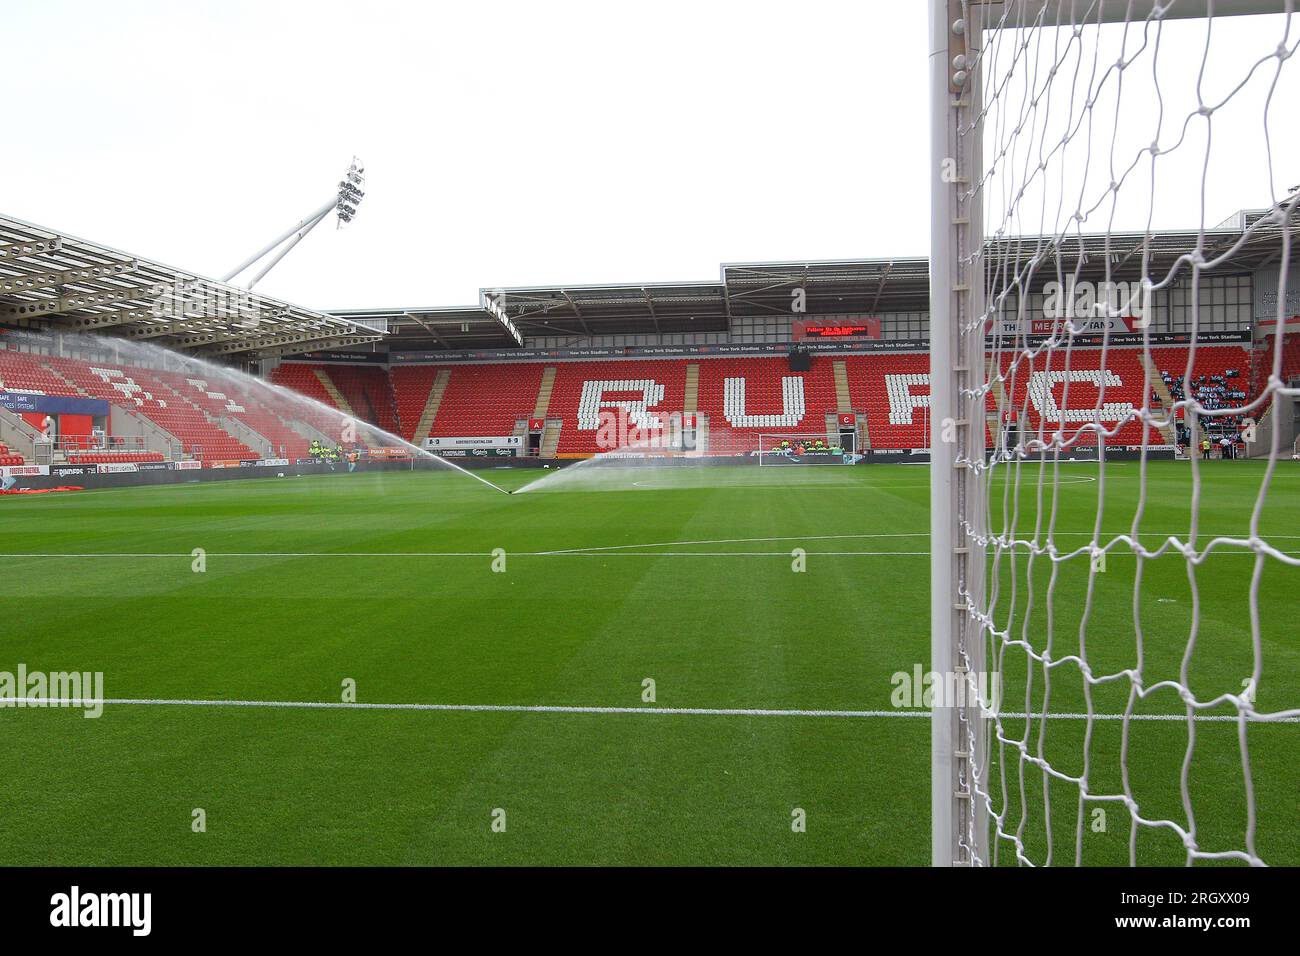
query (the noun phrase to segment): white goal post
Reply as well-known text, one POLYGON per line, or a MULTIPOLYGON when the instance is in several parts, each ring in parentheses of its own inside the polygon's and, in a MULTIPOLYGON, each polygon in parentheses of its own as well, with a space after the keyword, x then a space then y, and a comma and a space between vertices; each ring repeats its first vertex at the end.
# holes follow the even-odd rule
POLYGON ((824 432, 811 432, 758 434, 755 452, 760 466, 802 464, 843 463, 846 454, 852 455, 837 440, 833 440, 824 432))
MULTIPOLYGON (((1107 443, 1136 433, 1145 501, 1149 435, 1178 426, 1250 420, 1279 398, 1300 395, 1279 378, 1292 240, 1300 237, 1300 187, 1287 191, 1298 171, 1271 152, 1269 131, 1294 120, 1297 103, 1272 101, 1277 76, 1300 72, 1290 61, 1300 29, 1289 0, 930 0, 931 175, 930 199, 931 672, 975 684, 991 672, 995 688, 1006 649, 1024 653, 1027 669, 1049 679, 1062 660, 1053 655, 1050 608, 1046 628, 1005 590, 1004 577, 1025 586, 1025 565, 1039 560, 1045 577, 1066 560, 1083 561, 1091 598, 1096 556, 1119 550, 1137 557, 1139 589, 1143 562, 1158 555, 1133 538, 1100 530, 1107 443), (1208 341, 1200 283, 1264 246, 1260 269, 1279 270, 1275 348, 1259 360, 1272 373, 1261 393, 1214 403, 1190 386, 1198 346, 1208 341), (1245 217, 1234 240, 1206 207, 1207 180, 1243 174, 1211 162, 1212 121, 1253 93, 1265 106, 1254 121, 1258 134, 1258 218, 1245 217), (1050 527, 1019 524, 1002 496, 1007 485, 1049 501, 1054 523, 1062 451, 1087 447, 1097 460, 1098 522, 1086 544, 1058 550, 1050 527), (1190 276, 1187 374, 1165 402, 1151 355, 1153 310, 1169 308, 1190 276), (1054 279, 1132 283, 1124 302, 1105 301, 1082 318, 1048 312, 1040 291, 1054 279), (1018 426, 1013 448, 998 447, 991 423, 1034 412, 1038 381, 1066 383, 1052 422, 1037 407, 1033 427, 1018 426), (1144 378, 1142 402, 1107 403, 1108 354, 1120 345, 1144 378), (1203 48, 1181 62, 1157 61, 1167 20, 1204 20, 1203 48), (1215 20, 1254 14, 1286 14, 1268 19, 1258 42, 1217 55, 1215 20), (1179 190, 1187 215, 1183 235, 1152 217, 1179 190), (1208 64, 1241 80, 1211 94, 1201 88, 1208 64), (1115 226, 1120 210, 1149 210, 1143 226, 1115 226), (1196 175, 1164 181, 1165 169, 1185 161, 1196 175), (1121 344, 1112 338, 1114 322, 1135 317, 1121 344), (1094 334, 1087 357, 1075 339, 1094 334), (1171 89, 1173 70, 1186 89, 1171 89)), ((1240 845, 1201 844, 1194 820, 1155 815, 1134 795, 1126 762, 1121 791, 1098 791, 1091 787, 1085 741, 1081 771, 1052 762, 1036 736, 1048 720, 1047 708, 985 692, 935 704, 931 721, 931 859, 934 866, 1080 864, 1085 801, 1108 801, 1131 826, 1129 863, 1138 863, 1138 831, 1159 831, 1182 843, 1188 863, 1212 859, 1260 865, 1246 723, 1295 719, 1300 710, 1257 712, 1249 690, 1204 701, 1181 679, 1173 689, 1186 703, 1186 729, 1194 742, 1196 717, 1212 705, 1234 708, 1239 727, 1247 820, 1240 845), (1025 769, 1041 775, 1047 851, 1026 848, 1025 769), (1068 839, 1057 833, 1054 855, 1048 783, 1072 790, 1068 839)), ((1262 538, 1256 525, 1276 462, 1290 456, 1290 436, 1276 436, 1251 525, 1235 537, 1196 539, 1195 500, 1187 570, 1218 543, 1255 553, 1241 561, 1300 563, 1262 538)), ((1127 731, 1135 702, 1146 700, 1139 626, 1137 664, 1119 671, 1093 670, 1085 653, 1076 655, 1084 696, 1103 683, 1131 688, 1129 710, 1111 716, 1127 731)), ((1259 679, 1258 568, 1248 611, 1259 679)), ((1192 818, 1185 767, 1176 785, 1192 818)), ((1087 713, 1067 715, 1095 728, 1090 696, 1087 713)), ((1199 494, 1195 455, 1189 465, 1199 494)))

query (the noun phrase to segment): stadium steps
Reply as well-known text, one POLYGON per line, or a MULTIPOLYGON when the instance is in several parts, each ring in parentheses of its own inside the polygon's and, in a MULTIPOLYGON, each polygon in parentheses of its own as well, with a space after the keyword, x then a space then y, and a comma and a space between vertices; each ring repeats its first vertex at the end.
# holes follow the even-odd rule
POLYGON ((682 413, 687 416, 695 414, 698 409, 698 392, 699 366, 696 362, 686 365, 685 374, 685 388, 682 413))
POLYGON ((562 425, 562 419, 548 419, 545 423, 539 450, 539 457, 553 459, 557 455, 562 425))
POLYGON ((1164 438, 1166 444, 1172 446, 1176 445, 1176 431, 1172 421, 1172 411, 1174 403, 1174 399, 1159 370, 1150 356, 1143 350, 1141 360, 1146 376, 1147 387, 1153 390, 1160 400, 1162 408, 1162 415, 1171 422, 1159 429, 1164 438))
MULTIPOLYGON (((322 445, 333 447, 337 444, 336 438, 309 423, 296 418, 283 418, 282 420, 287 427, 300 436, 309 444, 313 440, 318 442, 322 445)), ((304 457, 307 451, 303 450, 304 457)))
MULTIPOLYGON (((1258 420, 1255 429, 1255 441, 1245 443, 1244 457, 1249 458, 1266 458, 1270 457, 1272 450, 1274 423, 1274 413, 1275 403, 1270 403, 1258 420)), ((1300 447, 1300 437, 1293 447, 1293 452, 1300 447)))
POLYGON ((412 443, 419 445, 421 441, 429 435, 451 376, 451 370, 445 368, 438 370, 424 407, 411 438, 412 443))
MULTIPOLYGON (((173 401, 183 406, 187 406, 197 412, 216 429, 233 439, 245 448, 261 456, 264 449, 269 452, 271 444, 267 439, 236 420, 215 415, 210 411, 191 399, 176 388, 169 382, 156 378, 153 383, 157 389, 164 389, 172 396, 166 399, 169 403, 173 401), (243 438, 236 433, 235 424, 241 431, 246 430, 250 436, 260 439, 261 444, 255 445, 244 442, 243 438)), ((156 394, 163 394, 160 390, 156 394)))
POLYGON ((179 437, 144 415, 122 404, 110 403, 113 411, 110 416, 111 432, 115 437, 140 438, 147 449, 163 452, 167 460, 179 460, 185 457, 184 444, 179 437))
MULTIPOLYGON (((852 412, 852 403, 850 395, 847 367, 846 363, 840 360, 833 362, 834 383, 838 413, 847 414, 852 412)), ((836 422, 836 440, 838 440, 838 426, 836 422)))
POLYGON ((225 416, 213 418, 209 418, 216 425, 233 436, 246 446, 258 453, 261 458, 273 458, 278 457, 274 444, 271 440, 245 423, 232 416, 225 416))
POLYGON ((544 418, 548 410, 557 371, 554 366, 548 366, 543 371, 532 418, 544 418))
POLYGON ((839 433, 838 414, 829 412, 825 414, 826 436, 828 444, 833 447, 839 444, 839 433))
POLYGON ((41 436, 39 432, 17 414, 0 407, 0 441, 7 445, 15 455, 21 455, 31 461, 35 456, 35 443, 41 436))
POLYGON ((357 421, 358 417, 351 404, 329 376, 328 371, 322 368, 313 369, 315 375, 337 409, 350 418, 357 421))

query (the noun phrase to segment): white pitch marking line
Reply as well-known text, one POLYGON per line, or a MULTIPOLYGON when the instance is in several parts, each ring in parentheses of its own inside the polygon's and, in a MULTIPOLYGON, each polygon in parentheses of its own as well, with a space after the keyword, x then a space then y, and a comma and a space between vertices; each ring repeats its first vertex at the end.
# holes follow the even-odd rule
MULTIPOLYGON (((284 709, 411 711, 534 713, 613 715, 804 717, 864 719, 875 718, 928 718, 933 715, 927 710, 868 710, 665 707, 394 703, 381 702, 275 701, 210 699, 146 699, 113 698, 100 701, 77 698, 56 701, 57 708, 50 701, 40 698, 17 698, 4 701, 1 708, 62 709, 101 704, 106 705, 217 707, 284 709)), ((1127 719, 1133 721, 1187 722, 1186 714, 1134 714, 1127 719)), ((1195 722, 1236 722, 1239 718, 1233 715, 1194 715, 1195 722)), ((1252 723, 1300 723, 1300 717, 1259 718, 1247 718, 1252 723)), ((1087 713, 1052 713, 1048 719, 1087 720, 1087 713)), ((1125 714, 1097 713, 1091 719, 1102 721, 1123 721, 1125 714)), ((1003 713, 997 716, 1004 720, 1022 720, 1027 715, 1003 713)), ((1029 719, 1040 720, 1043 716, 1035 712, 1029 719)))
POLYGON ((742 543, 760 543, 780 541, 802 541, 876 538, 929 537, 929 531, 905 533, 852 533, 828 535, 778 536, 743 538, 689 540, 640 544, 629 544, 556 550, 539 553, 546 555, 558 555, 607 551, 623 551, 649 548, 742 543))
MULTIPOLYGON (((879 484, 857 484, 851 480, 842 479, 837 476, 818 480, 810 483, 826 486, 848 488, 852 487, 867 491, 888 492, 900 489, 929 488, 930 484, 914 483, 903 484, 886 482, 879 484)), ((701 487, 719 487, 717 486, 696 486, 656 482, 652 480, 632 481, 632 487, 648 490, 695 490, 701 487)), ((1097 482, 1097 476, 1067 475, 1058 478, 1054 483, 1061 484, 1097 482)), ((769 489, 776 486, 759 483, 753 483, 726 487, 763 488, 769 489)), ((928 467, 930 462, 899 462, 890 464, 907 464, 928 467)), ((1030 478, 1022 480, 1022 484, 1036 483, 1038 479, 1030 478)), ((1004 470, 1001 474, 1005 478, 1008 473, 1004 470)))
MULTIPOLYGON (((617 557, 789 557, 788 551, 665 551, 637 550, 669 546, 665 543, 652 545, 631 545, 557 551, 527 552, 510 552, 510 557, 583 557, 594 558, 617 557)), ((207 552, 207 557, 228 558, 491 558, 491 552, 207 552)), ((0 553, 0 558, 36 559, 137 558, 176 559, 190 559, 194 556, 188 552, 164 553, 129 552, 75 553, 0 553)), ((840 556, 863 557, 892 556, 929 556, 929 550, 885 551, 808 551, 809 556, 840 556)), ((1254 556, 1256 551, 1238 546, 1226 546, 1215 550, 1218 555, 1254 556)), ((812 537, 791 537, 754 540, 789 540, 794 541, 817 540, 812 537)), ((1279 554, 1300 555, 1300 550, 1279 550, 1279 554)), ((1127 557, 1127 551, 1112 552, 1113 557, 1127 557)), ((1023 550, 1023 543, 1016 545, 1017 550, 1023 550)), ((682 542, 687 545, 707 542, 682 542)), ((1277 535, 1278 539, 1296 537, 1277 535)))
MULTIPOLYGON (((516 557, 587 556, 678 556, 682 557, 789 556, 785 551, 757 552, 654 552, 646 549, 721 544, 760 543, 782 541, 810 541, 891 538, 926 538, 930 532, 903 532, 899 533, 852 533, 829 535, 791 535, 745 538, 709 539, 618 545, 530 552, 510 552, 516 557)), ((207 557, 268 558, 324 558, 328 557, 415 558, 462 557, 491 558, 491 552, 208 552, 207 557)), ((0 553, 0 558, 38 559, 43 558, 192 558, 192 553, 107 552, 97 553, 0 553)), ((909 550, 905 551, 826 551, 809 553, 822 556, 926 556, 930 551, 909 550)), ((1054 537, 1077 536, 1092 537, 1094 533, 1087 531, 1056 531, 1054 537)), ((1104 532, 1097 540, 1113 539, 1131 532, 1104 532)), ((1300 539, 1300 535, 1272 534, 1267 539, 1280 540, 1300 539)), ((1250 549, 1243 549, 1237 552, 1223 550, 1218 553, 1255 554, 1250 549)), ((1141 532, 1140 537, 1162 537, 1154 533, 1141 532)), ((1217 537, 1202 532, 1198 537, 1209 539, 1217 537)), ((1288 555, 1300 552, 1284 551, 1288 555)))
MULTIPOLYGON (((485 559, 493 557, 489 552, 306 552, 299 553, 280 552, 208 552, 206 556, 212 558, 419 558, 464 557, 485 559)), ((648 551, 608 551, 596 549, 589 551, 537 552, 509 552, 510 557, 697 557, 775 556, 790 557, 789 551, 735 551, 713 552, 698 551, 676 552, 648 551)), ((192 559, 192 554, 187 553, 0 553, 0 558, 40 559, 45 558, 147 558, 192 559)), ((927 556, 929 551, 808 551, 809 556, 927 556)))

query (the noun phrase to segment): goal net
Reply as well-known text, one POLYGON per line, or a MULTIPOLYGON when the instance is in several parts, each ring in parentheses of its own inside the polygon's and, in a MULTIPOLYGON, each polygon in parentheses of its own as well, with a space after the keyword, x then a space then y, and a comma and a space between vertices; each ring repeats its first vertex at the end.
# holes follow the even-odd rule
POLYGON ((932 162, 931 326, 932 671, 955 677, 969 692, 937 703, 932 720, 932 861, 937 865, 1300 863, 1292 830, 1300 778, 1300 663, 1294 623, 1300 610, 1300 467, 1292 460, 1300 389, 1300 288, 1292 250, 1300 233, 1299 70, 1293 62, 1300 31, 1290 0, 1005 0, 931 0, 932 162))
POLYGON ((784 465, 852 464, 856 459, 853 446, 854 442, 852 435, 846 440, 826 433, 806 433, 785 433, 761 434, 756 437, 756 455, 760 466, 784 465))

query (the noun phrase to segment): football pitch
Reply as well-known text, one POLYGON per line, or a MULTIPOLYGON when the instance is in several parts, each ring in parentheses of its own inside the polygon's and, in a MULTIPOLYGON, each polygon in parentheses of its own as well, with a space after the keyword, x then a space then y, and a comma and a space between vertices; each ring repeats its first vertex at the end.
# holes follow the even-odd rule
MULTIPOLYGON (((13 865, 356 864, 929 864, 929 712, 897 705, 898 675, 929 667, 928 469, 923 466, 608 468, 506 496, 454 472, 397 472, 162 486, 16 498, 0 502, 0 671, 103 672, 106 704, 97 720, 78 709, 1 708, 0 863, 13 865)), ((1218 547, 1193 568, 1178 550, 1146 562, 1134 605, 1135 556, 1113 547, 1087 601, 1090 558, 999 565, 1001 616, 1014 608, 1015 635, 1056 659, 1077 653, 1099 674, 1136 666, 1135 611, 1141 622, 1145 684, 1185 677, 1198 700, 1241 691, 1253 668, 1250 591, 1257 558, 1246 548, 1218 547)), ((1190 758, 1187 712, 1174 690, 1156 691, 1134 708, 1131 728, 1126 762, 1120 748, 1128 680, 1093 687, 1090 743, 1081 669, 1069 663, 1053 669, 1047 721, 1032 725, 1028 748, 1065 774, 1088 772, 1092 794, 1123 793, 1122 765, 1144 816, 1191 824, 1204 851, 1244 848, 1248 803, 1236 722, 1197 720, 1190 758)), ((1140 500, 1143 544, 1190 538, 1191 467, 1184 463, 1128 464, 1064 464, 1039 505, 1037 465, 1022 467, 1017 536, 1054 517, 1058 548, 1069 551, 1090 541, 1103 488, 1102 541, 1129 531, 1140 500)), ((1123 803, 1080 800, 1077 787, 1018 763, 1009 748, 995 768, 1008 779, 1006 830, 1019 832, 1030 861, 1073 862, 1079 813, 1084 864, 1127 864, 1131 825, 1123 803)), ((1261 858, 1300 865, 1300 723, 1251 724, 1246 733, 1261 858)), ((1300 705, 1300 569, 1267 558, 1258 577, 1261 713, 1300 705)), ((1265 468, 1256 462, 1202 462, 1198 548, 1217 535, 1245 536, 1265 468)), ((1300 466, 1280 463, 1260 519, 1260 536, 1280 551, 1300 554, 1300 466)), ((1185 850, 1171 829, 1139 827, 1138 862, 1182 864, 1185 850)), ((1003 693, 1012 708, 1025 700, 1025 657, 1007 652, 1003 693)), ((498 469, 482 473, 507 489, 522 488, 542 472, 498 469)), ((1044 682, 1036 676, 1027 693, 1041 710, 1044 682)), ((1013 846, 1002 840, 998 863, 1015 865, 1013 846)), ((1201 716, 1235 715, 1227 703, 1201 716)))

